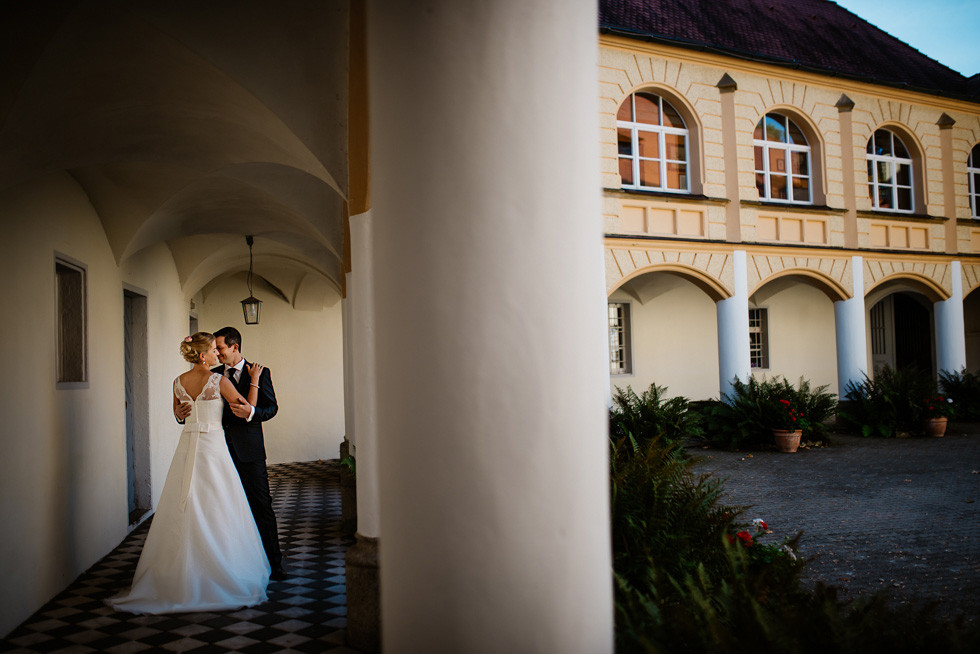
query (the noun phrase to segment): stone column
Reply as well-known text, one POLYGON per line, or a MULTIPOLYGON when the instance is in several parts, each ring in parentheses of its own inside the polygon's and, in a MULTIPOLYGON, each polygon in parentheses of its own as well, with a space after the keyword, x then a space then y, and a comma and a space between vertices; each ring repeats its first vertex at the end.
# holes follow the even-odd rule
POLYGON ((863 381, 868 369, 866 318, 863 276, 863 257, 854 255, 851 259, 852 287, 852 295, 850 299, 834 302, 837 358, 838 386, 838 396, 843 401, 849 383, 857 384, 863 381))
POLYGON ((348 288, 353 307, 351 323, 353 382, 353 407, 356 430, 356 485, 357 523, 356 542, 346 553, 346 579, 348 614, 347 635, 350 645, 365 651, 378 651, 380 647, 380 615, 378 553, 378 538, 380 533, 378 443, 377 417, 378 413, 377 397, 373 245, 373 220, 371 211, 350 217, 351 235, 352 272, 348 288))
POLYGON ((553 652, 595 654, 614 650, 605 394, 608 381, 604 322, 597 308, 604 295, 596 85, 597 51, 595 3, 554 0, 432 0, 423 7, 400 0, 374 0, 368 6, 375 267, 377 396, 381 497, 383 650, 388 654, 403 652, 553 652))
MULTIPOLYGON (((340 458, 342 459, 349 455, 356 456, 356 447, 354 443, 353 380, 353 356, 351 323, 352 301, 349 294, 352 274, 348 271, 345 275, 345 295, 341 302, 342 316, 344 391, 345 437, 340 447, 340 458)), ((353 529, 356 524, 356 503, 355 480, 346 467, 341 469, 342 511, 341 521, 344 529, 353 529)))
POLYGON ((733 296, 717 302, 717 323, 719 354, 719 372, 720 392, 722 396, 732 394, 733 380, 737 378, 742 381, 747 381, 751 374, 751 365, 749 347, 748 301, 747 286, 747 259, 745 250, 735 250, 732 255, 733 271, 733 296))
POLYGON ((950 265, 952 291, 950 299, 934 303, 934 318, 936 338, 936 357, 937 371, 958 372, 966 367, 965 323, 964 321, 961 261, 952 261, 950 265))

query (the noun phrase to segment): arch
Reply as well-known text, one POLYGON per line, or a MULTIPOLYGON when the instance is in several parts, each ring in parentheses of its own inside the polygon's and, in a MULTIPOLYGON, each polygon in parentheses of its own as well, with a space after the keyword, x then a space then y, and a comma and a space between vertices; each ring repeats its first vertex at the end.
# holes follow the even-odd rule
POLYGON ((610 296, 630 281, 647 274, 654 273, 665 273, 679 276, 689 281, 706 293, 713 301, 717 302, 731 297, 732 293, 720 282, 703 271, 693 267, 677 263, 663 263, 636 269, 618 281, 617 285, 608 291, 607 296, 610 296))
POLYGON ((704 181, 705 175, 703 125, 692 104, 677 90, 667 85, 655 82, 644 82, 628 90, 626 94, 619 98, 617 109, 634 93, 650 93, 661 96, 671 104, 680 114, 689 132, 688 159, 690 182, 690 193, 697 195, 703 194, 704 181))
POLYGON ((925 161, 925 149, 921 142, 913 131, 905 125, 896 121, 885 121, 871 129, 865 138, 865 147, 877 130, 889 130, 898 136, 908 151, 912 162, 913 214, 926 214, 928 205, 927 198, 927 181, 925 161))
POLYGON ((946 300, 950 298, 950 293, 931 278, 921 274, 912 272, 899 272, 880 279, 872 286, 865 291, 866 303, 869 307, 888 294, 905 290, 921 293, 932 303, 946 300))
POLYGON ((811 150, 810 173, 812 205, 826 205, 826 143, 815 122, 801 109, 792 105, 784 104, 777 104, 765 109, 759 117, 760 121, 769 113, 781 114, 791 119, 802 131, 811 150))
POLYGON ((851 298, 851 295, 839 281, 828 276, 820 271, 803 268, 788 268, 775 273, 760 281, 749 293, 750 297, 754 295, 762 288, 780 278, 792 277, 799 278, 800 283, 805 283, 824 293, 832 302, 843 301, 851 298))

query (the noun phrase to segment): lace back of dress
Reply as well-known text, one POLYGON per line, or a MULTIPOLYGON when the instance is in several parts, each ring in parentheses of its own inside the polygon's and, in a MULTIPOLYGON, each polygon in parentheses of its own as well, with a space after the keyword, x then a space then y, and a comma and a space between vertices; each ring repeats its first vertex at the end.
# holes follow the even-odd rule
POLYGON ((220 390, 220 381, 223 376, 217 373, 213 373, 210 377, 205 385, 199 398, 201 400, 214 400, 221 399, 220 390))
MULTIPOLYGON (((212 373, 196 400, 214 400, 221 399, 220 388, 220 381, 223 376, 217 373, 212 373)), ((195 398, 190 395, 182 385, 179 377, 175 378, 173 387, 175 396, 182 402, 195 402, 195 398)))

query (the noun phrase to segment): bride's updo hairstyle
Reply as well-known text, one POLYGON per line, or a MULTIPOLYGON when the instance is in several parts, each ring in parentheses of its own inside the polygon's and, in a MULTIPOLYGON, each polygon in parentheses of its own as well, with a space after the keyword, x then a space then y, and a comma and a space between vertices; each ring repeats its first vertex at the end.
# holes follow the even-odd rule
POLYGON ((205 332, 198 332, 190 336, 187 336, 180 344, 180 352, 184 359, 190 363, 196 364, 201 362, 201 355, 209 351, 215 338, 211 333, 205 332))

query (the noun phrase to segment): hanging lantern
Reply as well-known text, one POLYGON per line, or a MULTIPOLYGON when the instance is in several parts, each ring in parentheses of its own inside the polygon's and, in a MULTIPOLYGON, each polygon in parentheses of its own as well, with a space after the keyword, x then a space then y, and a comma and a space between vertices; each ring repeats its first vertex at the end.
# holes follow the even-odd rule
POLYGON ((252 277, 252 252, 253 238, 250 234, 245 236, 249 249, 249 267, 247 279, 247 285, 249 293, 249 297, 241 301, 244 317, 245 324, 250 325, 259 324, 260 316, 260 312, 262 301, 253 296, 251 283, 252 277))

